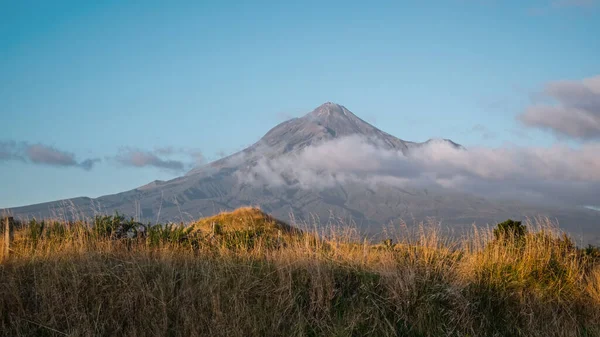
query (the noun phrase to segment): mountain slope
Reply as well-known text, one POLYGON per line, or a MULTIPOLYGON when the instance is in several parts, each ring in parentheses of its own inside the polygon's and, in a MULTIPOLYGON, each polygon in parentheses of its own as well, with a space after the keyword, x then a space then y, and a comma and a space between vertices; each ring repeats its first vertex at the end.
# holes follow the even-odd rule
POLYGON ((156 181, 130 191, 94 199, 80 198, 16 208, 11 210, 16 216, 57 217, 87 216, 97 213, 110 213, 117 211, 135 216, 146 221, 187 221, 248 205, 257 206, 279 218, 286 220, 292 215, 297 221, 313 222, 317 217, 320 223, 326 223, 331 218, 352 221, 363 230, 379 233, 382 225, 402 219, 408 222, 425 220, 432 216, 450 225, 486 224, 504 220, 509 217, 521 219, 525 216, 547 215, 558 219, 563 224, 577 224, 577 231, 597 231, 595 226, 599 221, 598 213, 590 210, 554 209, 527 206, 520 203, 492 201, 479 197, 444 188, 434 189, 402 188, 384 184, 365 184, 355 181, 341 181, 327 187, 314 189, 301 188, 287 180, 284 171, 279 178, 286 182, 275 186, 248 183, 240 178, 272 160, 299 154, 308 148, 330 141, 358 135, 380 149, 397 151, 407 155, 431 143, 443 143, 458 149, 465 149, 460 145, 446 139, 433 139, 423 143, 404 141, 378 129, 359 118, 343 106, 328 102, 302 117, 289 120, 278 125, 269 131, 256 143, 244 150, 206 165, 195 168, 184 176, 166 182, 156 181))

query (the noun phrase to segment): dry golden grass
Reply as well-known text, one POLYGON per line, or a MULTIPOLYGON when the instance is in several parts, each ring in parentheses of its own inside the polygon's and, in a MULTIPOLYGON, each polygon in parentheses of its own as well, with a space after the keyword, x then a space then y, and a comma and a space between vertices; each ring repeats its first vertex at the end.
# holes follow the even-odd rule
POLYGON ((361 240, 350 231, 330 231, 326 235, 286 229, 286 225, 254 209, 244 209, 200 220, 188 229, 170 228, 175 235, 162 233, 158 241, 146 236, 128 239, 102 236, 85 224, 47 225, 39 232, 26 225, 15 233, 12 255, 0 265, 0 335, 5 336, 442 336, 600 336, 600 267, 595 258, 585 255, 544 219, 529 225, 530 231, 520 242, 509 237, 496 241, 490 230, 475 230, 461 239, 443 238, 435 227, 425 226, 397 231, 391 243, 374 245, 361 240), (213 223, 221 224, 221 231, 215 232, 213 223))
POLYGON ((257 207, 242 207, 230 212, 222 212, 214 216, 203 218, 191 224, 194 229, 207 234, 215 231, 224 232, 244 231, 248 230, 253 231, 261 231, 268 235, 297 234, 301 234, 298 229, 265 213, 257 207))

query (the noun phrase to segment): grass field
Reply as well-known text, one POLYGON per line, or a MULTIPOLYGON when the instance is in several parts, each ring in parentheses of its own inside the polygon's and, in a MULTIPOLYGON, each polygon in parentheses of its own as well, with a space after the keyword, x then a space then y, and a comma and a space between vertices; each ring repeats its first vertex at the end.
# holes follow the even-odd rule
POLYGON ((548 221, 542 219, 526 224, 526 232, 474 229, 459 239, 442 237, 438 227, 431 225, 387 229, 388 240, 378 244, 369 243, 347 228, 297 230, 252 208, 246 208, 185 225, 145 226, 118 216, 98 217, 87 222, 32 221, 15 229, 10 256, 0 256, 0 335, 7 336, 600 336, 600 261, 597 250, 577 248, 548 221))

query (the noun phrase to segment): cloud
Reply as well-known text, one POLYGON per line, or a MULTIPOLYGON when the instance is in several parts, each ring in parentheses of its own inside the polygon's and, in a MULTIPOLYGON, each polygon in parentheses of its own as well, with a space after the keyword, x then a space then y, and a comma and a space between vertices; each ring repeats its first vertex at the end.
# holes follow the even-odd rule
POLYGON ((169 147, 161 147, 150 151, 133 148, 122 148, 119 154, 111 158, 115 160, 119 163, 126 166, 139 168, 146 167, 153 167, 170 171, 178 172, 182 172, 193 167, 204 163, 205 159, 201 151, 193 149, 189 149, 169 147), (169 157, 177 157, 180 159, 167 158, 169 157))
POLYGON ((399 151, 385 149, 362 137, 352 136, 334 140, 315 146, 308 147, 298 153, 270 160, 262 157, 251 169, 238 172, 238 179, 257 185, 278 186, 289 185, 306 189, 322 189, 346 182, 363 183, 375 186, 382 184, 405 187, 416 187, 421 188, 433 186, 458 190, 487 196, 532 201, 577 204, 588 204, 599 201, 600 178, 600 144, 586 144, 578 149, 561 146, 533 148, 515 147, 458 149, 444 142, 431 143, 413 151, 406 156, 399 151))
POLYGON ((7 161, 12 160, 25 161, 25 158, 19 149, 19 148, 23 146, 16 145, 18 144, 14 141, 7 141, 1 142, 0 140, 0 161, 7 161))
POLYGON ((568 137, 581 140, 600 140, 600 75, 593 77, 574 81, 570 80, 556 81, 547 83, 539 96, 546 99, 548 103, 535 103, 527 108, 517 118, 527 126, 549 130, 562 137, 568 137))
POLYGON ((61 150, 54 147, 42 144, 30 144, 26 142, 4 141, 0 143, 0 161, 19 161, 27 163, 60 167, 79 167, 85 170, 91 170, 95 164, 101 159, 89 158, 80 162, 75 159, 75 154, 61 150))
POLYGON ((193 165, 201 165, 205 163, 206 163, 206 159, 202 152, 199 150, 188 150, 186 152, 188 156, 193 159, 193 165))
POLYGON ((154 149, 154 153, 158 154, 159 155, 171 155, 177 152, 174 147, 170 146, 166 146, 168 147, 158 147, 154 149))
POLYGON ((118 154, 115 158, 118 162, 126 166, 137 167, 155 167, 163 169, 178 171, 183 171, 185 166, 182 161, 161 159, 155 154, 151 152, 146 152, 141 150, 127 149, 118 154))
POLYGON ((92 158, 94 159, 86 159, 79 163, 79 166, 84 169, 87 170, 91 170, 95 164, 101 162, 101 159, 97 158, 92 158))
POLYGON ((52 147, 40 144, 36 144, 26 147, 26 153, 30 160, 35 163, 45 164, 59 166, 76 166, 77 162, 75 159, 73 154, 58 150, 52 147))

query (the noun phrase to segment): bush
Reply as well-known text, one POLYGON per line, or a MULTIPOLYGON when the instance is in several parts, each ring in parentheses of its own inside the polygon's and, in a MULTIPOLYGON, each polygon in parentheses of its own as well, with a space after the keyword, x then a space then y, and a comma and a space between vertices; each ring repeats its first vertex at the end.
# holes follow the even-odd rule
POLYGON ((521 242, 524 238, 527 233, 527 229, 525 225, 522 225, 522 221, 515 221, 511 219, 506 220, 506 221, 499 223, 493 232, 496 241, 500 241, 509 242, 509 241, 516 242, 521 242))

